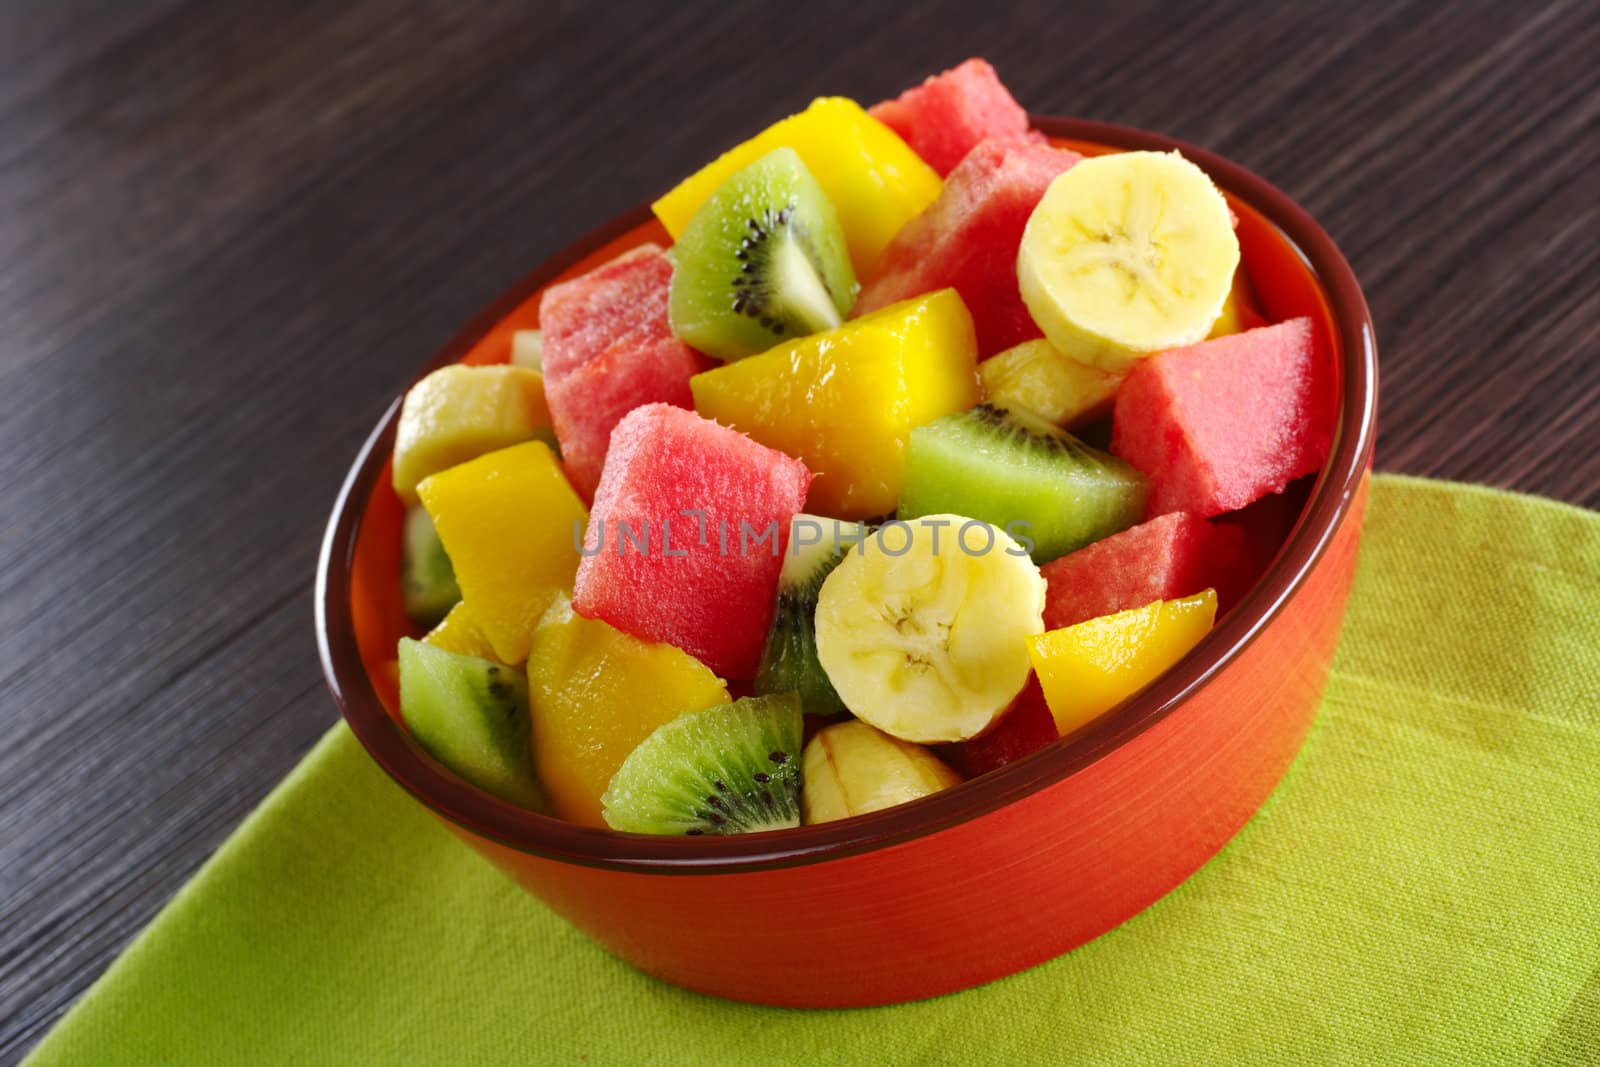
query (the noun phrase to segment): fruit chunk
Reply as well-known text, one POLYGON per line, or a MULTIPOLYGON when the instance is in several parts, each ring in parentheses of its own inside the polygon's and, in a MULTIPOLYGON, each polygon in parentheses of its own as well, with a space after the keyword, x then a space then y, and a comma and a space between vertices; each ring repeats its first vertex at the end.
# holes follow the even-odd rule
POLYGON ((837 210, 857 276, 869 274, 892 238, 906 222, 924 209, 940 192, 940 178, 893 131, 871 117, 854 102, 843 98, 819 98, 802 112, 777 123, 729 151, 688 178, 652 205, 654 212, 674 238, 680 237, 697 209, 733 173, 778 147, 793 148, 837 210))
POLYGON ((673 265, 659 245, 645 242, 578 276, 548 288, 540 297, 541 367, 547 380, 559 379, 593 359, 617 341, 637 331, 652 333, 652 328, 665 322, 666 301, 673 265))
POLYGON ((948 175, 976 144, 987 138, 1044 139, 1030 128, 1028 115, 1000 81, 993 67, 984 59, 972 58, 903 92, 899 97, 876 104, 868 112, 902 137, 911 148, 941 176, 948 175))
POLYGON ((1136 523, 1144 512, 1146 481, 1136 470, 1114 457, 1091 448, 1069 434, 1024 412, 1005 412, 984 404, 969 411, 944 417, 912 431, 898 514, 901 519, 951 511, 998 526, 1025 543, 1035 561, 1043 563, 1136 523))
POLYGON ((1281 492, 1291 480, 1321 468, 1332 440, 1333 396, 1320 367, 1310 319, 1302 318, 1161 353, 1136 367, 1119 390, 1115 407, 1112 451, 1151 477, 1150 515, 1182 510, 1208 516, 1239 509, 1267 494, 1281 492))
POLYGON ((486 660, 457 654, 404 637, 399 642, 399 682, 402 717, 409 732, 430 755, 465 780, 502 799, 529 808, 543 807, 543 796, 534 773, 529 744, 528 688, 519 670, 486 660))
POLYGON ((686 653, 670 645, 640 640, 603 622, 578 616, 564 595, 556 600, 533 634, 527 663, 535 759, 555 814, 570 821, 603 828, 601 797, 628 755, 656 729, 682 713, 727 702, 730 697, 723 682, 712 671, 686 653))
POLYGON ((1147 685, 1188 653, 1209 631, 1215 618, 1216 596, 1209 589, 1191 597, 1157 602, 1028 638, 1028 653, 1062 737, 1089 723, 1147 685))
POLYGON ((813 511, 843 518, 867 518, 892 512, 901 489, 908 436, 914 427, 972 405, 979 398, 970 318, 955 291, 942 290, 844 324, 835 330, 790 342, 760 355, 697 376, 690 382, 698 412, 745 432, 758 441, 803 460, 816 477, 808 504, 813 511))
POLYGON ((633 411, 619 423, 595 500, 575 589, 576 610, 643 638, 675 644, 727 678, 753 678, 771 620, 783 546, 792 517, 802 508, 811 475, 802 463, 753 441, 738 432, 669 405, 654 404, 633 411))
POLYGON ((597 486, 613 428, 626 413, 643 404, 661 402, 687 408, 692 405, 688 379, 714 364, 673 336, 667 316, 673 266, 657 245, 642 245, 585 274, 548 290, 541 299, 542 355, 549 408, 567 472, 580 492, 590 497, 597 486))
POLYGON ((614 829, 638 833, 689 835, 730 834, 791 828, 799 825, 801 780, 799 753, 802 736, 802 713, 795 693, 749 698, 680 715, 656 730, 629 755, 615 775, 603 798, 605 822, 614 829))
POLYGON ((449 652, 491 660, 496 660, 496 654, 487 637, 472 618, 464 603, 458 601, 448 613, 423 639, 425 643, 449 652))
POLYGON ((571 587, 579 559, 576 531, 581 530, 588 516, 549 448, 541 442, 530 442, 492 453, 433 476, 419 485, 419 493, 453 564, 465 604, 503 663, 520 663, 526 656, 532 629, 558 592, 571 587))
POLYGON ((542 360, 543 336, 541 330, 518 330, 511 337, 510 363, 514 366, 528 368, 542 373, 542 360))
POLYGON ((404 503, 417 503, 416 485, 429 476, 487 453, 536 438, 553 441, 550 415, 546 407, 543 381, 538 371, 504 365, 486 366, 451 365, 430 373, 407 392, 397 424, 391 484, 404 503))
POLYGON ((1237 584, 1240 593, 1259 577, 1276 559, 1301 516, 1309 497, 1314 477, 1307 475, 1290 483, 1281 494, 1269 494, 1242 509, 1217 516, 1213 521, 1217 528, 1236 531, 1243 539, 1246 559, 1245 574, 1248 580, 1237 584))
POLYGON ((1232 603, 1250 572, 1243 532, 1236 529, 1216 526, 1189 513, 1171 512, 1086 546, 1041 568, 1048 586, 1044 618, 1046 628, 1053 630, 1158 601, 1190 596, 1209 587, 1218 590, 1222 606, 1232 603))
POLYGON ((977 777, 1030 754, 1059 738, 1055 720, 1046 704, 1037 677, 1032 677, 1012 706, 989 731, 973 739, 947 748, 943 754, 966 777, 977 777))
POLYGON ((867 534, 862 524, 803 514, 794 517, 778 585, 777 602, 753 687, 757 694, 796 691, 807 715, 828 716, 847 711, 816 657, 815 614, 818 593, 824 581, 847 552, 867 534))
POLYGON ((979 374, 987 403, 999 408, 1027 411, 1048 422, 1066 429, 1097 419, 1109 413, 1122 376, 1074 359, 1058 351, 1045 339, 1024 342, 979 364, 979 374))
POLYGON ((865 284, 857 309, 862 313, 947 286, 957 289, 973 316, 980 359, 1042 334, 1019 293, 1017 270, 1018 249, 1030 216, 1054 179, 1080 161, 1078 154, 1046 145, 1008 141, 987 141, 975 148, 950 175, 938 199, 899 233, 887 250, 878 273, 865 284))
POLYGON ((1217 338, 1270 324, 1257 308, 1254 295, 1242 264, 1235 272, 1232 284, 1222 309, 1207 338, 1217 338))
POLYGON ((850 720, 822 728, 804 749, 802 807, 804 822, 810 824, 832 821, 896 806, 959 784, 963 778, 924 747, 897 739, 861 721, 850 720))
POLYGON ((783 340, 837 327, 851 308, 858 288, 835 210, 793 149, 777 148, 731 176, 696 212, 675 247, 669 312, 672 330, 682 341, 720 360, 735 360, 767 349, 783 340))
POLYGON ((858 718, 903 740, 927 743, 962 740, 978 735, 1003 713, 1027 681, 1029 666, 1023 638, 1043 631, 1044 582, 1025 551, 1003 531, 960 515, 938 515, 885 525, 844 558, 822 586, 815 615, 818 658, 844 703, 858 718))
POLYGON ((1055 180, 1030 217, 1018 252, 1017 269, 1022 297, 1036 322, 1058 349, 1111 370, 1121 369, 1148 353, 1200 341, 1209 333, 1224 305, 1241 255, 1227 202, 1204 172, 1177 153, 1129 152, 1086 159, 1055 180))
POLYGON ((426 511, 419 506, 407 510, 403 528, 401 583, 403 610, 410 620, 420 626, 430 626, 440 621, 461 598, 450 560, 426 511))

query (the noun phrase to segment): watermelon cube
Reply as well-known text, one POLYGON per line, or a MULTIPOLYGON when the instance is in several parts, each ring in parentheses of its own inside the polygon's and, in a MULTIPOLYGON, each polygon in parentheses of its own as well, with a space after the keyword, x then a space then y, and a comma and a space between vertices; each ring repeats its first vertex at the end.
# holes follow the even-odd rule
POLYGON ((1303 477, 1293 482, 1282 494, 1270 494, 1243 509, 1216 517, 1215 522, 1221 527, 1234 530, 1243 538, 1248 562, 1248 572, 1252 582, 1270 566, 1282 548, 1300 517, 1309 498, 1312 478, 1303 477))
POLYGON ((946 747, 939 754, 967 778, 977 777, 1023 757, 1057 739, 1059 735, 1055 719, 1044 699, 1043 691, 1036 676, 1030 676, 1027 685, 1008 711, 989 731, 971 740, 946 747))
POLYGON ((549 287, 541 296, 539 322, 541 333, 541 369, 547 378, 559 378, 592 358, 594 354, 651 319, 650 296, 668 290, 672 274, 672 264, 658 244, 646 243, 621 254, 579 276, 549 287))
POLYGON ((1192 514, 1174 511, 1152 519, 1054 560, 1040 569, 1047 583, 1044 623, 1046 631, 1072 626, 1080 622, 1161 601, 1189 596, 1208 588, 1217 590, 1220 602, 1230 605, 1253 575, 1243 533, 1236 528, 1216 526, 1192 514))
POLYGON ((630 333, 569 374, 556 380, 546 379, 546 398, 568 476, 586 498, 592 497, 599 483, 612 430, 624 415, 643 404, 662 402, 686 409, 694 407, 688 380, 715 365, 668 334, 664 336, 648 326, 630 333))
POLYGON ((1112 451, 1151 478, 1148 515, 1182 510, 1209 517, 1239 509, 1268 494, 1281 492, 1292 479, 1320 469, 1331 443, 1335 399, 1309 318, 1301 318, 1158 353, 1138 363, 1119 388, 1114 411, 1112 451))
POLYGON ((975 57, 869 109, 869 113, 899 134, 923 160, 942 176, 948 175, 974 146, 986 138, 1044 139, 1030 128, 1028 115, 999 80, 991 64, 975 57))
POLYGON ((542 357, 546 402, 568 476, 585 497, 592 496, 598 484, 612 430, 623 415, 643 404, 662 402, 685 408, 693 407, 688 378, 713 366, 711 361, 676 339, 668 326, 667 309, 672 264, 659 247, 644 244, 575 279, 550 288, 541 299, 542 357))
POLYGON ((945 287, 955 287, 973 316, 980 360, 1042 335, 1021 299, 1015 266, 1026 221, 1052 181, 1082 158, 1072 151, 1013 140, 986 140, 973 149, 949 176, 938 199, 903 228, 886 251, 881 268, 859 295, 857 315, 945 287))
POLYGON ((641 638, 669 643, 692 655, 726 678, 753 679, 774 610, 778 580, 791 519, 803 507, 812 475, 801 462, 691 412, 660 402, 637 408, 620 420, 611 437, 610 453, 595 496, 572 601, 579 614, 600 619, 641 638))

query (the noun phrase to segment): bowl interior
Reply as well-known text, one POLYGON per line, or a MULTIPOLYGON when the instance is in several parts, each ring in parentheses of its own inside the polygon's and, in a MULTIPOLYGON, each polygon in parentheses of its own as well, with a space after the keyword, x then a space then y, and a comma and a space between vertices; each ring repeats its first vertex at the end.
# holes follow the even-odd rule
MULTIPOLYGON (((1375 396, 1375 361, 1369 317, 1354 278, 1327 236, 1282 193, 1229 162, 1152 134, 1093 123, 1037 119, 1057 144, 1091 155, 1131 148, 1180 148, 1215 178, 1237 215, 1242 261, 1261 310, 1272 320, 1311 316, 1341 413, 1329 462, 1312 487, 1283 548, 1253 588, 1182 663, 1088 729, 984 777, 912 804, 835 824, 732 838, 660 839, 581 827, 520 809, 479 792, 437 765, 412 742, 399 722, 395 648, 400 636, 421 636, 402 612, 398 581, 403 507, 390 487, 390 459, 398 397, 373 432, 346 481, 324 544, 317 599, 319 637, 330 686, 356 735, 392 777, 431 808, 474 832, 520 849, 573 862, 613 867, 709 871, 785 865, 882 847, 992 809, 1069 774, 1161 718, 1259 631, 1319 556, 1370 458, 1375 396)), ((554 257, 471 323, 417 375, 453 361, 482 364, 506 361, 513 332, 536 327, 542 290, 644 242, 671 243, 643 206, 554 257)))

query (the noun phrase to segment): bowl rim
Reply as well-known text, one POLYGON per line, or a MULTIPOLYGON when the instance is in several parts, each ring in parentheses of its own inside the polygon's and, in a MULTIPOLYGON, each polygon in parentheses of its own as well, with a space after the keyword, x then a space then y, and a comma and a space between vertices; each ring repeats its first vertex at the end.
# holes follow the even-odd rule
MULTIPOLYGON (((356 641, 349 596, 352 560, 367 502, 390 452, 401 397, 392 401, 365 442, 342 484, 321 545, 315 591, 316 627, 320 657, 329 688, 346 721, 367 752, 399 786, 451 823, 514 850, 560 862, 640 873, 719 874, 775 869, 842 858, 903 843, 981 817, 1082 771, 1162 720, 1230 663, 1259 635, 1303 585, 1351 509, 1370 463, 1376 430, 1377 356, 1373 323, 1358 281, 1331 237, 1290 196, 1242 166, 1195 145, 1146 130, 1101 121, 1032 115, 1035 127, 1052 136, 1124 150, 1180 151, 1280 231, 1318 281, 1342 343, 1343 399, 1327 463, 1319 473, 1300 517, 1274 562, 1227 616, 1178 665, 1081 732, 980 777, 911 803, 841 821, 759 834, 688 838, 637 835, 573 824, 511 805, 475 788, 434 763, 385 710, 366 673, 356 641)), ((419 371, 413 380, 459 358, 516 307, 578 260, 652 218, 646 203, 610 221, 547 259, 479 313, 419 371)))

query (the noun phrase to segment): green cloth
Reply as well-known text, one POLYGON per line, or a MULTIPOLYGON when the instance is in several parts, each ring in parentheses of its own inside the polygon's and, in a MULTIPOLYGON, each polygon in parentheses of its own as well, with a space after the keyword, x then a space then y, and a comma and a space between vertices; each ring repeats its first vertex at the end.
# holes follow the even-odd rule
POLYGON ((1562 1063, 1600 1063, 1600 513, 1495 491, 1384 475, 1375 479, 1358 578, 1326 703, 1302 755, 1262 813, 1205 869, 1136 919, 1067 956, 990 986, 918 1004, 836 1013, 770 1009, 721 1002, 656 982, 610 957, 492 869, 385 778, 342 725, 333 729, 35 1051, 31 1064, 586 1063, 1562 1063))

